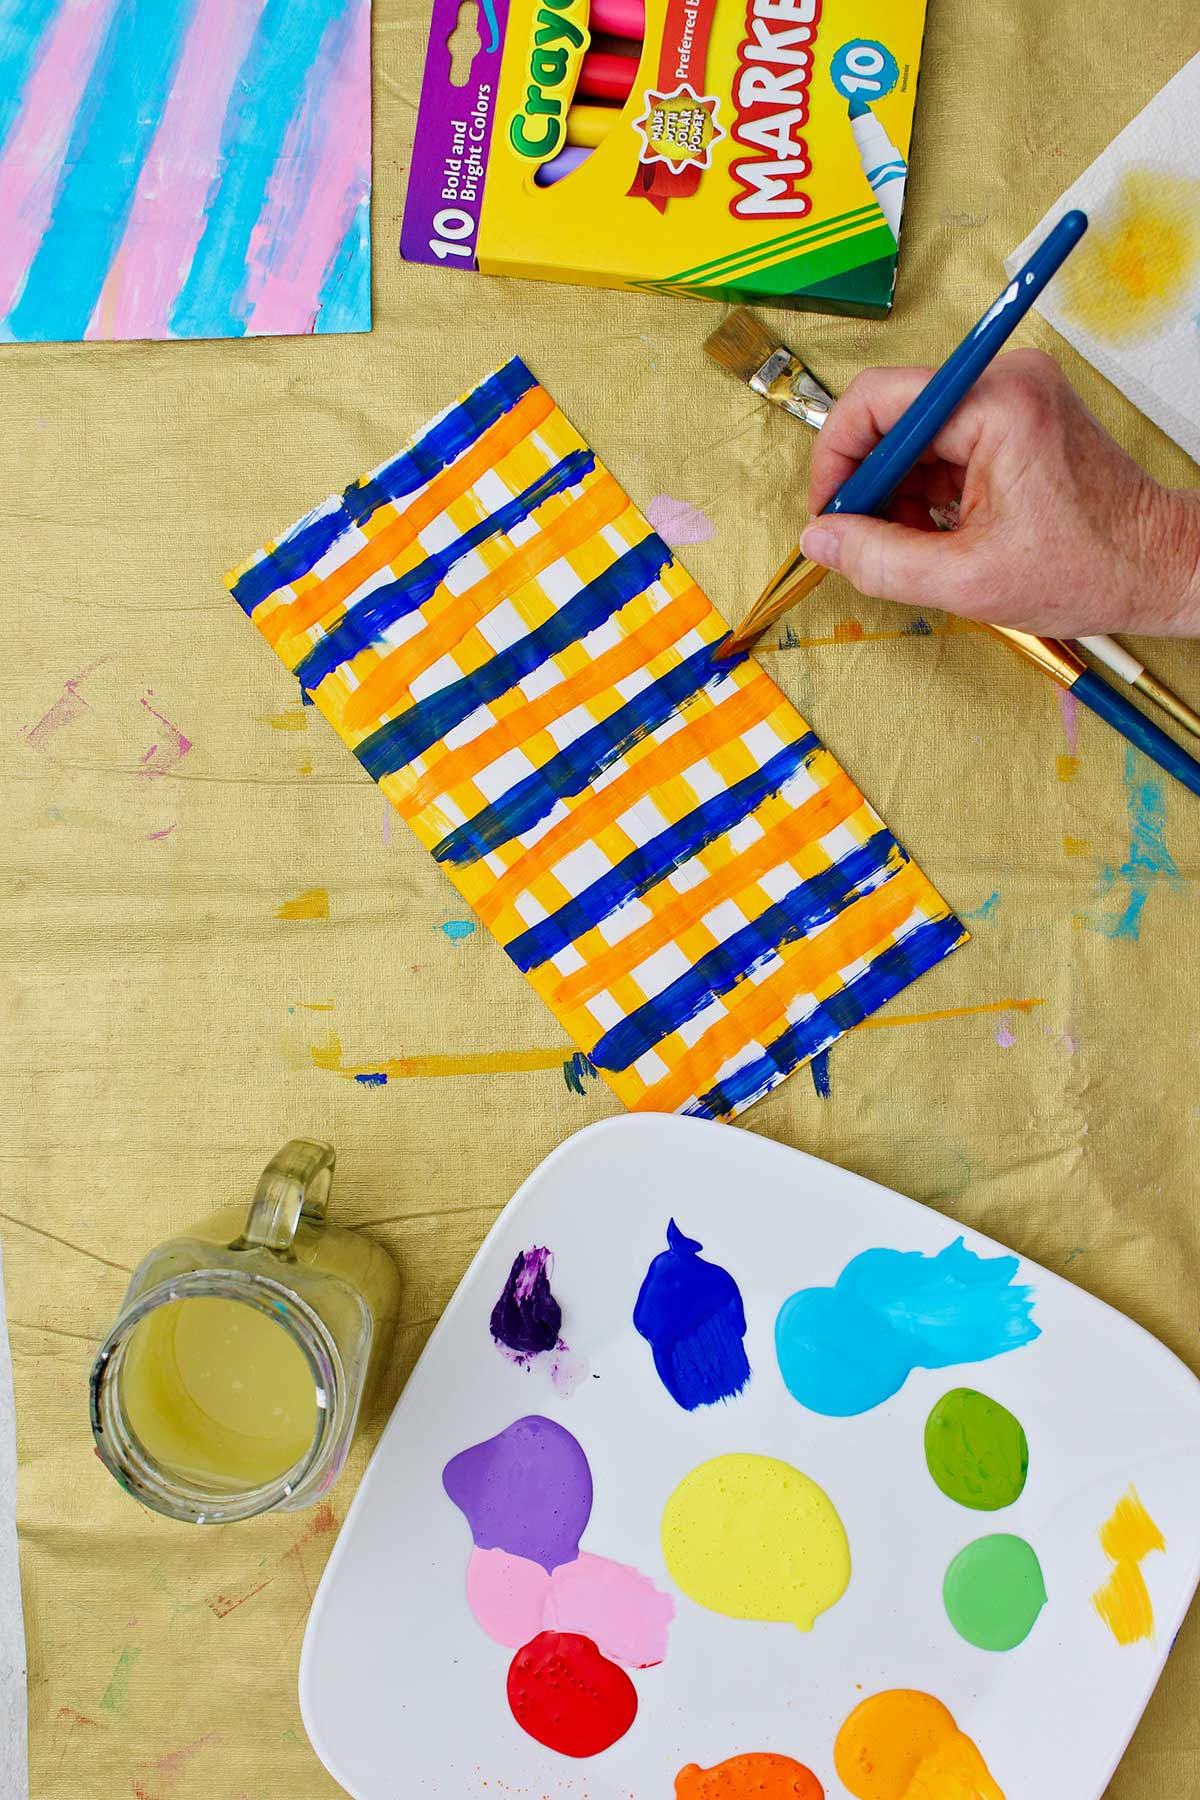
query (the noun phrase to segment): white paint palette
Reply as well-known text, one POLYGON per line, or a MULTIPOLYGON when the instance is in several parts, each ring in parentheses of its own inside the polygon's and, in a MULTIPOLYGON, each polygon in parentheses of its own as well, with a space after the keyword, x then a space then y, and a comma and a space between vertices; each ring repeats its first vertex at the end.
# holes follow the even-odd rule
MULTIPOLYGON (((940 1700, 979 1754, 960 1763, 976 1785, 943 1786, 947 1800, 1099 1800, 1151 1693, 1200 1576, 1200 1382, 1140 1327, 1036 1264, 995 1264, 1007 1252, 936 1213, 864 1179, 740 1129, 647 1114, 604 1123, 570 1138, 524 1184, 489 1234, 410 1378, 354 1501, 312 1610, 301 1667, 301 1706, 311 1741, 330 1772, 356 1800, 499 1800, 674 1800, 679 1772, 754 1754, 796 1759, 831 1799, 904 1800, 907 1782, 898 1766, 871 1788, 843 1783, 834 1749, 845 1721, 869 1696, 912 1689, 940 1700), (442 1485, 453 1458, 531 1415, 566 1429, 586 1453, 594 1491, 582 1549, 635 1567, 675 1601, 664 1659, 629 1671, 638 1707, 632 1726, 601 1754, 580 1758, 550 1749, 518 1725, 505 1691, 513 1650, 485 1634, 466 1601, 472 1530, 442 1485), (880 1249, 911 1253, 905 1267, 925 1268, 961 1236, 970 1264, 1027 1291, 1036 1332, 979 1361, 913 1369, 891 1397, 849 1417, 809 1410, 785 1386, 774 1338, 779 1309, 798 1290, 832 1287, 851 1260, 880 1249), (832 1500, 850 1546, 850 1584, 808 1630, 711 1611, 679 1588, 663 1552, 662 1517, 670 1496, 700 1464, 727 1455, 775 1458, 802 1472, 832 1500), (736 1397, 687 1411, 666 1391, 631 1314, 671 1219, 735 1280, 744 1305, 750 1379, 736 1397), (1000 1511, 971 1511, 936 1485, 925 1456, 925 1422, 943 1395, 972 1388, 1008 1409, 1025 1430, 1029 1468, 1020 1496, 1000 1511), (1010 1651, 977 1648, 954 1629, 942 1597, 947 1566, 963 1547, 989 1533, 1015 1534, 1035 1549, 1048 1597, 1026 1638, 1010 1651), (536 1245, 549 1247, 568 1354, 515 1361, 498 1351, 488 1322, 516 1258, 536 1245), (1132 1487, 1156 1547, 1121 1571, 1153 1615, 1138 1621, 1121 1600, 1123 1644, 1092 1599, 1115 1571, 1098 1534, 1132 1487)), ((683 1800, 718 1794, 694 1770, 679 1786, 683 1800)))

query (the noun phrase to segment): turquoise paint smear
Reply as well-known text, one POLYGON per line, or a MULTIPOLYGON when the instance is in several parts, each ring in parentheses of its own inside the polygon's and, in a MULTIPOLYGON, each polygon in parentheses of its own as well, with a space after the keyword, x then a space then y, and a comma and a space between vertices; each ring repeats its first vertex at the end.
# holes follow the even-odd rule
POLYGON ((49 226, 31 266, 21 297, 8 318, 14 339, 82 340, 126 225, 145 158, 167 102, 196 1, 161 7, 121 5, 114 11, 73 125, 49 226))
POLYGON ((22 107, 26 85, 38 66, 48 33, 47 29, 53 16, 58 12, 62 0, 6 0, 0 7, 0 150, 2 150, 22 107))
POLYGON ((1165 841, 1167 810, 1163 782, 1154 764, 1132 745, 1126 749, 1124 774, 1131 835, 1129 856, 1119 869, 1101 869, 1097 899, 1103 899, 1122 881, 1128 881, 1129 893, 1125 906, 1101 913, 1090 909, 1081 916, 1084 926, 1110 939, 1139 939, 1142 914, 1150 894, 1163 876, 1173 882, 1179 880, 1179 869, 1165 841))
POLYGON ((984 1258, 968 1250, 961 1236, 935 1256, 878 1247, 861 1253, 847 1265, 834 1286, 805 1289, 786 1300, 776 1320, 776 1352, 785 1384, 798 1403, 824 1416, 843 1417, 864 1413, 895 1395, 915 1368, 936 1369, 987 1360, 1027 1344, 1041 1334, 1031 1315, 1033 1290, 1013 1282, 1019 1263, 1015 1256, 984 1258))
POLYGON ((288 0, 268 0, 254 38, 235 80, 221 136, 219 165, 223 173, 185 284, 172 310, 170 329, 176 336, 244 336, 248 317, 244 293, 228 293, 228 269, 248 266, 249 247, 299 96, 304 93, 309 72, 320 60, 320 45, 327 29, 335 30, 347 7, 339 0, 332 7, 288 0))
POLYGON ((317 334, 368 331, 371 325, 371 286, 370 189, 363 194, 343 241, 331 264, 321 291, 314 329, 317 334))
POLYGON ((460 942, 471 936, 477 928, 474 921, 467 919, 456 919, 443 922, 439 928, 447 938, 453 942, 460 942))
POLYGON ((986 901, 979 907, 969 912, 964 912, 960 915, 964 921, 984 919, 990 916, 1000 902, 1000 895, 998 891, 993 891, 986 901))

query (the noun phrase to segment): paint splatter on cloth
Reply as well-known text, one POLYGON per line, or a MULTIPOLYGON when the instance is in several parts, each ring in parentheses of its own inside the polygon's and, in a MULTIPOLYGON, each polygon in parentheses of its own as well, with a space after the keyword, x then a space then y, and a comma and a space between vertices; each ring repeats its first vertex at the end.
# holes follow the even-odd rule
POLYGON ((808 726, 754 661, 724 656, 725 622, 517 357, 428 425, 404 451, 318 508, 225 577, 234 597, 617 1095, 630 1107, 727 1119, 764 1095, 965 940, 965 930, 808 726))

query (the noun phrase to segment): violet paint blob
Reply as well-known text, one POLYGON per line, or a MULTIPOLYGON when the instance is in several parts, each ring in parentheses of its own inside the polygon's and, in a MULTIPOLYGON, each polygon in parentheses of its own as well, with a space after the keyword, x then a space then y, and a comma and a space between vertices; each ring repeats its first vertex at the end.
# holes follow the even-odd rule
POLYGON ((547 1248, 535 1246, 515 1257, 504 1288, 491 1313, 490 1330, 497 1343, 524 1359, 558 1347, 562 1316, 561 1309, 551 1290, 549 1277, 553 1267, 552 1254, 547 1248))
POLYGON ((651 1344, 655 1368, 667 1391, 685 1411, 733 1398, 745 1388, 751 1373, 743 1342, 747 1328, 742 1299, 735 1280, 724 1268, 700 1258, 701 1243, 685 1236, 671 1219, 667 1231, 668 1249, 655 1257, 642 1284, 632 1316, 636 1330, 651 1344))
POLYGON ((534 1414, 520 1419, 492 1438, 464 1450, 447 1464, 442 1475, 446 1493, 467 1519, 476 1549, 498 1549, 540 1565, 548 1573, 576 1559, 592 1508, 592 1477, 586 1454, 572 1434, 548 1418, 534 1414))

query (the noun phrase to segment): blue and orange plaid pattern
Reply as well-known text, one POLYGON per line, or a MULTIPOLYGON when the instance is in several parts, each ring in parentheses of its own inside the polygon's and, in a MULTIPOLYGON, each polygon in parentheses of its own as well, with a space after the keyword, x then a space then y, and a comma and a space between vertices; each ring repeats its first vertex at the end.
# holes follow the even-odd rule
POLYGON ((430 424, 395 458, 330 500, 225 578, 235 598, 585 1053, 629 1107, 727 1118, 759 1098, 966 939, 964 929, 844 772, 756 662, 716 656, 729 633, 722 619, 520 360, 515 358, 430 424))

